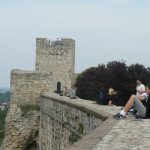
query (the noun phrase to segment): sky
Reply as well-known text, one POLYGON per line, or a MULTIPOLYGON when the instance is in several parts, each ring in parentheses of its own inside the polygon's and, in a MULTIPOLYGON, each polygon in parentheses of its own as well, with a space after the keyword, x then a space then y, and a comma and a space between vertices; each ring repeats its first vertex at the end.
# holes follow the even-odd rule
POLYGON ((126 61, 127 65, 138 63, 149 67, 150 65, 149 57, 150 51, 150 0, 74 0, 24 0, 0 0, 0 72, 0 87, 9 87, 10 79, 10 73, 12 69, 30 70, 34 70, 35 66, 36 37, 46 38, 53 40, 64 37, 65 38, 73 38, 76 42, 76 58, 75 71, 78 73, 90 67, 100 64, 106 64, 111 61, 118 60, 118 61, 122 60, 126 61))

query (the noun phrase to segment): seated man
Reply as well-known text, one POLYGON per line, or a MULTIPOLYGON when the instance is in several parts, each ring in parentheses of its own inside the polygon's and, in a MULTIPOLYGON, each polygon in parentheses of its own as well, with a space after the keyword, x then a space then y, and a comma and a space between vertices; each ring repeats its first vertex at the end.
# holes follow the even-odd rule
POLYGON ((137 97, 138 96, 132 95, 127 103, 124 108, 124 109, 121 110, 119 114, 118 112, 116 115, 112 116, 117 119, 124 118, 126 118, 126 115, 129 111, 133 105, 134 105, 134 106, 138 113, 138 115, 144 118, 150 118, 150 95, 149 97, 150 93, 150 82, 146 87, 145 93, 146 91, 146 93, 137 97), (145 99, 146 97, 147 99, 145 105, 141 102, 141 101, 145 99))
POLYGON ((70 99, 76 99, 77 97, 76 98, 76 93, 77 87, 76 86, 72 86, 71 90, 70 91, 70 99))
POLYGON ((108 105, 110 106, 118 104, 117 103, 117 93, 113 88, 109 88, 108 95, 108 105))
POLYGON ((69 92, 66 86, 64 86, 64 88, 62 92, 61 91, 60 96, 68 96, 69 94, 69 92))

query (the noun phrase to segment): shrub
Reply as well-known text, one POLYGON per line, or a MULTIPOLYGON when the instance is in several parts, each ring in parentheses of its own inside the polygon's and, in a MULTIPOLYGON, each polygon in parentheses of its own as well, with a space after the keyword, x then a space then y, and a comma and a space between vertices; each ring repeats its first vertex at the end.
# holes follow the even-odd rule
POLYGON ((4 131, 2 132, 1 130, 0 133, 0 147, 3 141, 4 137, 4 131))
POLYGON ((0 145, 1 145, 4 138, 5 122, 5 119, 7 114, 7 110, 1 110, 0 108, 0 145))

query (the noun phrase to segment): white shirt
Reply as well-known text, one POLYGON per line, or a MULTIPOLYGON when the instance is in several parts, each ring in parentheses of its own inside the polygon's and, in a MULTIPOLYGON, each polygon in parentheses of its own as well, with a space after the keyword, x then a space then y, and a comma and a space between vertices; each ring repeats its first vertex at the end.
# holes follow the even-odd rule
POLYGON ((147 93, 144 93, 140 95, 144 98, 142 99, 146 99, 147 100, 149 96, 147 93))
POLYGON ((142 84, 141 84, 137 86, 136 89, 137 93, 136 91, 136 96, 140 96, 142 93, 143 92, 145 91, 145 86, 142 84))

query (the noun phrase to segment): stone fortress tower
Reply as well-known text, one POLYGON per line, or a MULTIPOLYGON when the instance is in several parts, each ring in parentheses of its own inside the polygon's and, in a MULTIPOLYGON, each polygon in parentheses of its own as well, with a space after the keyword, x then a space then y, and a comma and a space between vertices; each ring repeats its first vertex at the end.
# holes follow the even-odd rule
POLYGON ((36 41, 36 71, 43 72, 52 73, 52 78, 51 84, 53 84, 52 89, 53 92, 56 88, 57 90, 57 86, 61 85, 61 87, 66 86, 69 88, 70 88, 74 73, 75 65, 75 41, 71 39, 64 39, 53 41, 48 40, 44 38, 37 38, 36 41))
POLYGON ((1 150, 29 150, 31 145, 38 142, 39 122, 40 112, 35 110, 28 114, 28 113, 23 117, 23 113, 25 107, 27 110, 29 105, 39 105, 39 98, 42 92, 60 92, 64 86, 70 89, 74 77, 75 59, 75 41, 72 39, 66 39, 66 38, 59 40, 54 41, 50 41, 45 38, 36 38, 36 66, 34 71, 25 71, 14 69, 11 72, 11 84, 10 82, 11 95, 10 108, 6 119, 5 136, 1 150))

